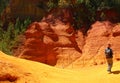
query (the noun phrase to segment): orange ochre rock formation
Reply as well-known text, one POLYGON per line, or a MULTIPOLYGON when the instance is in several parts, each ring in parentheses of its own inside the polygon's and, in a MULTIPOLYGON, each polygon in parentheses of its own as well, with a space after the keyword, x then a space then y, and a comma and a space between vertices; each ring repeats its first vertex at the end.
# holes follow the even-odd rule
MULTIPOLYGON (((34 22, 30 25, 29 26, 25 33, 25 35, 26 39, 24 43, 24 47, 22 51, 19 55, 19 57, 36 61, 42 62, 50 65, 54 65, 63 63, 63 60, 65 60, 65 66, 66 66, 73 62, 78 58, 81 56, 82 51, 78 44, 76 40, 76 31, 75 31, 70 23, 71 21, 72 23, 72 19, 68 18, 71 17, 70 11, 65 9, 66 10, 62 10, 62 8, 60 11, 59 18, 52 14, 50 14, 40 22, 34 22), (70 59, 70 60, 67 59, 71 58, 70 59), (70 53, 69 55, 67 54, 70 53), (65 19, 62 19, 63 18, 65 19)), ((82 40, 84 39, 82 38, 81 38, 82 40)), ((80 42, 82 42, 81 40, 80 42)), ((82 33, 81 34, 82 36, 82 33)))
POLYGON ((120 58, 120 53, 119 55, 120 47, 120 25, 118 24, 113 24, 107 21, 101 22, 98 21, 93 24, 89 30, 88 29, 87 35, 83 35, 82 31, 81 30, 77 31, 74 30, 69 23, 67 24, 65 24, 57 20, 56 24, 53 24, 55 25, 43 21, 41 22, 35 22, 33 23, 29 26, 27 31, 25 32, 26 40, 24 43, 24 49, 19 56, 22 58, 24 58, 28 59, 45 63, 51 65, 56 65, 56 66, 64 68, 65 67, 74 67, 78 65, 83 65, 81 66, 90 65, 94 65, 101 64, 105 63, 105 59, 104 50, 109 42, 112 46, 112 47, 114 54, 114 58, 115 60, 119 60, 120 58))
POLYGON ((71 24, 73 21, 71 11, 67 9, 59 9, 59 13, 58 14, 54 14, 55 10, 42 19, 40 22, 34 22, 28 26, 28 28, 25 33, 26 41, 25 39, 23 50, 20 52, 19 57, 27 59, 36 61, 63 68, 71 67, 72 68, 78 66, 95 65, 99 64, 103 64, 105 63, 105 59, 104 50, 106 47, 109 42, 112 46, 112 47, 114 54, 114 59, 119 61, 120 57, 119 53, 120 49, 120 24, 112 24, 111 22, 107 21, 101 21, 103 22, 98 21, 93 24, 89 29, 86 34, 85 34, 83 29, 78 30, 74 30, 73 26, 71 24))

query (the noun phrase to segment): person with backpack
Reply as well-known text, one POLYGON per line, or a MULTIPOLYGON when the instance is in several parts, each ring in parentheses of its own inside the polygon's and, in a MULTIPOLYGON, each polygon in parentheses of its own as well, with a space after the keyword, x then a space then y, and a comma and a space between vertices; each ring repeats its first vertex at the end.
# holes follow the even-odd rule
POLYGON ((111 45, 112 44, 108 44, 107 48, 105 49, 105 53, 108 66, 107 72, 108 71, 110 73, 111 73, 111 69, 113 65, 113 59, 112 61, 113 56, 113 52, 111 48, 110 49, 111 45))

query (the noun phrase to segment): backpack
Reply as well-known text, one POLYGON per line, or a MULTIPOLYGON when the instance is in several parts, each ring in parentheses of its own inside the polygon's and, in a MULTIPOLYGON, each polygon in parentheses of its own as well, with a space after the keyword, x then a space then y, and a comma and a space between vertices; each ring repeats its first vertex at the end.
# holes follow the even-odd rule
POLYGON ((108 48, 105 50, 106 58, 112 58, 112 50, 109 48, 108 48))

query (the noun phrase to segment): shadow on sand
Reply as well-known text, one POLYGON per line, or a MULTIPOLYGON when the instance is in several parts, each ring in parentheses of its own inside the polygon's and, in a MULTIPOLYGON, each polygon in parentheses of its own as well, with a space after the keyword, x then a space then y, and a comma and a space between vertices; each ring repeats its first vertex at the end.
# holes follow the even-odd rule
POLYGON ((110 72, 113 74, 120 74, 120 70, 117 70, 115 71, 110 72))

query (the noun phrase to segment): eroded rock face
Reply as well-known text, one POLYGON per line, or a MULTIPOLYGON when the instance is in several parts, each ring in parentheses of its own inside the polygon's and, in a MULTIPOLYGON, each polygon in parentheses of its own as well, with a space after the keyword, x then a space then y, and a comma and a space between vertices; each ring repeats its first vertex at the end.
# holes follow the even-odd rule
POLYGON ((92 64, 93 63, 94 64, 99 63, 99 64, 104 62, 104 57, 105 59, 104 55, 104 51, 105 47, 110 40, 110 39, 112 35, 112 31, 113 25, 109 22, 97 22, 91 26, 93 27, 88 31, 87 35, 88 35, 86 38, 86 44, 84 46, 83 57, 81 57, 85 60, 93 60, 92 64), (97 61, 96 57, 99 57, 97 61), (100 62, 98 61, 103 60, 100 62))
MULTIPOLYGON (((56 54, 53 50, 54 46, 46 44, 45 42, 44 44, 44 38, 45 32, 43 31, 47 30, 45 28, 49 28, 49 25, 48 27, 47 23, 40 24, 37 22, 33 22, 35 23, 31 24, 25 34, 26 38, 25 45, 24 43, 25 47, 24 45, 24 50, 20 55, 20 57, 36 61, 38 61, 48 64, 48 63, 52 65, 53 65, 55 64, 57 59, 56 58, 56 54), (44 28, 43 30, 41 27, 41 25, 45 27, 44 28)), ((53 41, 56 41, 57 40, 57 36, 55 33, 53 36, 53 39, 51 36, 51 40, 53 41), (55 38, 54 35, 56 36, 55 38)), ((46 33, 47 35, 47 32, 46 33)))
POLYGON ((107 46, 108 42, 109 43, 113 46, 110 47, 113 49, 114 56, 113 54, 114 57, 114 60, 119 60, 120 58, 120 53, 119 55, 120 48, 119 50, 120 46, 120 25, 115 25, 107 21, 103 21, 105 22, 95 22, 91 27, 91 29, 89 29, 86 37, 85 38, 85 43, 83 47, 82 56, 77 60, 73 63, 72 63, 71 67, 73 64, 75 68, 76 65, 77 67, 81 65, 83 66, 103 64, 106 62, 104 51, 107 46))
POLYGON ((120 56, 119 52, 120 50, 120 26, 119 24, 117 25, 111 23, 107 21, 101 22, 98 21, 94 23, 91 27, 92 28, 88 30, 87 35, 83 35, 82 31, 80 30, 76 32, 74 30, 69 23, 65 24, 58 20, 55 25, 48 23, 44 21, 40 22, 35 22, 31 24, 25 34, 26 38, 26 40, 24 44, 24 50, 20 55, 20 57, 28 59, 45 63, 51 65, 56 65, 56 67, 63 67, 61 68, 72 67, 81 66, 103 64, 106 62, 105 57, 104 51, 108 43, 109 43, 113 46, 112 47, 114 54, 114 58, 115 60, 119 60, 120 56))
POLYGON ((65 61, 66 65, 70 64, 66 62, 68 62, 68 59, 66 59, 66 56, 70 56, 73 57, 69 62, 71 63, 77 58, 81 56, 82 51, 77 42, 76 41, 76 32, 71 25, 72 19, 73 21, 70 10, 66 9, 59 9, 59 13, 54 15, 52 15, 56 12, 54 11, 58 12, 58 10, 54 10, 50 12, 53 14, 49 14, 47 17, 43 18, 41 22, 35 22, 30 25, 25 33, 26 39, 26 41, 24 43, 24 49, 19 56, 19 57, 36 61, 42 62, 50 65, 54 65, 59 64, 59 65, 63 64, 63 59, 67 60, 65 61), (63 51, 61 53, 61 49, 68 49, 64 51, 64 54, 63 51), (74 51, 76 54, 78 55, 74 55, 74 51), (68 52, 72 54, 70 54, 66 53, 68 52), (71 52, 68 51, 71 50, 71 52), (62 55, 62 59, 61 57, 62 55), (62 19, 63 18, 65 19, 62 19))
POLYGON ((35 22, 30 25, 25 33, 26 41, 25 39, 24 45, 24 49, 19 56, 19 57, 27 59, 42 62, 51 65, 55 65, 58 67, 66 68, 67 67, 73 67, 82 65, 83 66, 88 65, 92 65, 103 64, 106 62, 105 59, 104 50, 106 47, 108 43, 112 44, 112 48, 114 52, 114 58, 115 60, 119 60, 119 56, 120 41, 119 43, 120 37, 120 25, 116 25, 111 23, 108 21, 98 22, 100 21, 95 22, 91 27, 85 35, 84 31, 82 29, 77 31, 74 30, 71 24, 73 20, 73 19, 69 17, 73 17, 72 16, 71 12, 67 9, 61 9, 58 14, 53 15, 56 10, 52 10, 54 11, 46 17, 41 20, 41 22, 35 22))
MULTIPOLYGON (((68 21, 66 19, 66 23, 64 24, 61 20, 57 19, 55 20, 51 20, 53 19, 52 14, 50 17, 50 15, 45 19, 44 19, 40 22, 35 22, 30 25, 25 33, 26 39, 26 41, 24 43, 24 49, 20 55, 19 56, 19 57, 27 59, 42 62, 51 65, 55 65, 57 63, 61 64, 63 63, 62 60, 58 61, 59 58, 60 60, 61 53, 63 58, 67 57, 64 55, 69 55, 66 53, 70 51, 67 50, 71 49, 72 53, 76 52, 77 54, 77 56, 73 54, 71 55, 74 57, 70 62, 74 61, 76 58, 80 57, 82 52, 78 45, 76 41, 76 38, 75 31, 68 21), (67 49, 63 55, 61 52, 61 49, 65 49, 63 48, 67 49)), ((67 64, 68 66, 68 63, 67 64)))

